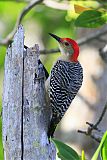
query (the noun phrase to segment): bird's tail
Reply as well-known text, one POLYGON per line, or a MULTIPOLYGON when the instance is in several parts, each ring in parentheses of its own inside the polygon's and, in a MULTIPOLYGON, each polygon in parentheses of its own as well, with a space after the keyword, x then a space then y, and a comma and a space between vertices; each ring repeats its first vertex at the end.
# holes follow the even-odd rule
POLYGON ((52 139, 54 136, 54 134, 57 124, 52 121, 51 121, 50 125, 48 129, 48 133, 47 133, 49 140, 51 136, 52 139))

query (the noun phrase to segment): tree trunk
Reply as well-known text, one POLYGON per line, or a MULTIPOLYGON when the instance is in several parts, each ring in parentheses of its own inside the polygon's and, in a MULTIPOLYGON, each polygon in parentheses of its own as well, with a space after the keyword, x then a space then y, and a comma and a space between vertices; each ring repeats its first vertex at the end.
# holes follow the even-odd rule
POLYGON ((4 81, 3 104, 3 109, 2 113, 3 117, 3 136, 4 158, 6 160, 55 160, 56 152, 55 148, 53 144, 48 142, 47 134, 47 130, 49 121, 50 114, 49 110, 49 106, 47 105, 46 98, 44 82, 44 76, 43 65, 38 63, 39 53, 39 49, 37 45, 24 51, 24 34, 23 27, 20 25, 14 37, 13 42, 8 48, 5 60, 5 70, 4 81))

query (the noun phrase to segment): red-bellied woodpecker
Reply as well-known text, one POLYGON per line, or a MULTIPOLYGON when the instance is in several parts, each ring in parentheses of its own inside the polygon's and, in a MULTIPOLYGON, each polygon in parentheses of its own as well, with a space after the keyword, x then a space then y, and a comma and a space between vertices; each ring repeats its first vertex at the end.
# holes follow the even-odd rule
POLYGON ((51 71, 50 75, 47 81, 46 82, 46 86, 49 90, 50 105, 51 111, 52 109, 52 114, 48 131, 48 137, 53 137, 53 135, 57 125, 60 121, 69 107, 72 101, 76 95, 82 84, 83 78, 83 70, 78 60, 79 51, 79 47, 77 43, 73 40, 69 38, 61 38, 55 35, 50 33, 50 35, 58 41, 60 50, 62 55, 61 56, 56 62, 53 67, 51 71))

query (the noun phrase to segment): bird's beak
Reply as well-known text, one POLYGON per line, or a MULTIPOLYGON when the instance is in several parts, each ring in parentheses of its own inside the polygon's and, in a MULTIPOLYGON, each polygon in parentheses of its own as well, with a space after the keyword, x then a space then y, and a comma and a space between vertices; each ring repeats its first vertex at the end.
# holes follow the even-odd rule
POLYGON ((61 42, 61 38, 51 33, 48 34, 50 35, 54 38, 59 42, 61 42))

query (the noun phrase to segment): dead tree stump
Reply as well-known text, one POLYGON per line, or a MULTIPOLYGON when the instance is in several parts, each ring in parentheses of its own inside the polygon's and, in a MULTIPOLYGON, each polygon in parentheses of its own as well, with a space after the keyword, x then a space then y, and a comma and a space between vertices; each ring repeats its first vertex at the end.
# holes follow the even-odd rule
POLYGON ((3 103, 3 108, 2 112, 3 118, 3 140, 4 156, 4 160, 55 160, 56 153, 54 145, 51 143, 49 144, 47 136, 47 131, 49 120, 50 112, 46 102, 45 87, 44 82, 45 82, 43 69, 42 64, 38 64, 39 53, 39 49, 37 45, 24 51, 24 31, 22 26, 20 25, 14 37, 13 42, 8 48, 5 59, 5 69, 4 80, 3 103))

